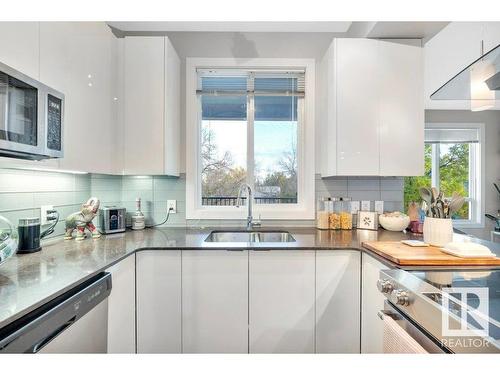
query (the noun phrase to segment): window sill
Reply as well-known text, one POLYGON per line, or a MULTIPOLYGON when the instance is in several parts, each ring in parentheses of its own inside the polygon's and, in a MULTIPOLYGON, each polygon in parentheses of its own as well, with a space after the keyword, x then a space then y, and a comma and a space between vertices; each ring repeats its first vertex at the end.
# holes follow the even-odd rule
POLYGON ((485 224, 483 223, 471 221, 465 221, 453 220, 453 227, 460 229, 464 228, 465 229, 481 229, 485 227, 485 224))

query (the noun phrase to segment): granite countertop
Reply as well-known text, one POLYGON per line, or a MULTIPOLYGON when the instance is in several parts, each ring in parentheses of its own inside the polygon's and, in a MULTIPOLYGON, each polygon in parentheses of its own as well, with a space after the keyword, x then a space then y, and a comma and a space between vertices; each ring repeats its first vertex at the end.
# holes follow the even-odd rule
MULTIPOLYGON (((148 229, 141 231, 128 231, 124 233, 105 235, 98 239, 86 239, 82 241, 66 241, 62 239, 52 240, 50 244, 44 244, 42 252, 14 256, 0 266, 0 328, 67 291, 137 251, 148 249, 159 250, 179 249, 194 250, 220 249, 225 250, 250 249, 260 250, 339 249, 355 249, 368 252, 382 261, 385 261, 361 246, 364 241, 396 241, 414 237, 411 235, 398 232, 360 230, 344 231, 323 231, 312 228, 265 228, 261 230, 286 230, 292 234, 297 242, 281 243, 208 243, 203 241, 212 230, 223 230, 219 228, 194 229, 188 228, 166 228, 148 229)), ((500 255, 500 246, 488 242, 490 249, 500 255)), ((386 261, 389 266, 396 267, 396 265, 386 261)))

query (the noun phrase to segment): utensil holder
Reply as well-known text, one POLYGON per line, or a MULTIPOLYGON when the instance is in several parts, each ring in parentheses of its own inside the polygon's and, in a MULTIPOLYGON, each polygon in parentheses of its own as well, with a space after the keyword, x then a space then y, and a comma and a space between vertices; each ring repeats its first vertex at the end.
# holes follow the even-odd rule
POLYGON ((453 228, 451 219, 433 218, 429 217, 425 217, 423 228, 423 238, 424 242, 433 246, 442 247, 453 240, 453 228))

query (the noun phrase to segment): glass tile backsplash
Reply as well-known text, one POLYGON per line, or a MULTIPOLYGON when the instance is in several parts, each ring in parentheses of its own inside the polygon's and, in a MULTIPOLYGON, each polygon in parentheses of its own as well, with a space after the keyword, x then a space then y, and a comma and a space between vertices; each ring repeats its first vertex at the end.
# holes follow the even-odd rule
MULTIPOLYGON (((177 200, 177 214, 171 214, 167 226, 207 226, 244 225, 244 217, 240 222, 220 220, 185 220, 185 174, 178 178, 163 176, 117 176, 96 174, 78 175, 62 173, 7 169, 0 169, 0 215, 5 216, 17 226, 18 218, 40 216, 40 205, 52 204, 60 212, 61 220, 52 236, 64 234, 64 219, 71 213, 79 210, 80 206, 91 196, 97 196, 101 201, 101 205, 123 205, 129 213, 135 211, 135 199, 139 196, 142 200, 142 209, 148 225, 163 221, 166 214, 167 200, 173 199, 177 200)), ((323 179, 316 175, 316 196, 349 196, 355 200, 385 200, 384 210, 403 210, 403 177, 339 177, 323 179)), ((290 221, 274 221, 265 223, 278 225, 313 226, 315 221, 305 220, 292 220, 290 221)))

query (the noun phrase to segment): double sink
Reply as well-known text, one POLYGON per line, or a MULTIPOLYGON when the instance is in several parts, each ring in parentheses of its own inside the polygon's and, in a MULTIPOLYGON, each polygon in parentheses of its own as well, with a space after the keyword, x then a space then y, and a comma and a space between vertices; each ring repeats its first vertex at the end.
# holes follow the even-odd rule
POLYGON ((249 231, 237 230, 235 231, 212 231, 205 240, 205 242, 236 242, 253 243, 270 242, 279 243, 295 242, 294 237, 289 232, 283 231, 249 231))

